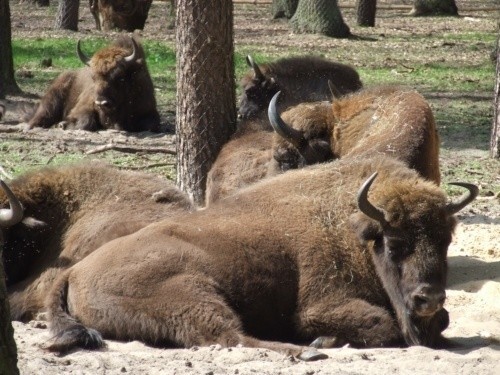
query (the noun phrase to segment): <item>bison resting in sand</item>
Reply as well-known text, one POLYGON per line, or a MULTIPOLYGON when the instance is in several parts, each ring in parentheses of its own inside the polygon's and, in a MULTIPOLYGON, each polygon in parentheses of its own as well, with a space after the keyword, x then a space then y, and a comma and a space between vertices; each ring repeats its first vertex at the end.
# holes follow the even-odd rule
POLYGON ((284 111, 289 107, 304 102, 331 100, 333 96, 339 96, 359 90, 362 86, 359 76, 355 69, 350 66, 328 60, 320 57, 304 56, 284 58, 268 64, 256 64, 249 55, 246 62, 253 70, 242 78, 241 85, 243 91, 240 101, 239 113, 243 119, 252 119, 256 118, 267 119, 267 110, 270 99, 279 91, 283 92, 280 98, 279 107, 280 111, 284 111))
POLYGON ((295 168, 331 159, 358 156, 368 157, 378 154, 386 154, 402 161, 411 168, 417 170, 423 177, 440 184, 439 155, 439 138, 432 110, 426 100, 417 91, 391 86, 383 86, 363 90, 333 101, 330 114, 322 104, 312 104, 307 108, 296 107, 289 110, 285 122, 280 119, 276 106, 277 96, 273 98, 269 107, 270 121, 277 133, 273 147, 273 156, 278 165, 272 168, 284 169, 295 168))
POLYGON ((423 345, 434 347, 442 344, 441 332, 448 325, 448 314, 444 308, 447 266, 446 256, 456 222, 454 215, 477 196, 476 186, 461 183, 470 192, 455 202, 449 202, 439 186, 422 178, 399 161, 384 156, 371 159, 351 158, 292 171, 260 182, 203 210, 154 223, 130 235, 109 242, 74 266, 58 279, 47 300, 53 340, 49 349, 63 352, 75 346, 97 348, 103 345, 102 337, 123 340, 140 340, 153 345, 185 347, 219 344, 225 347, 239 345, 268 348, 293 354, 305 359, 317 358, 319 354, 307 352, 298 344, 311 343, 318 348, 350 344, 356 347, 371 347, 401 345, 423 345))
POLYGON ((142 46, 133 38, 126 36, 120 36, 113 44, 98 51, 90 58, 86 57, 80 48, 80 41, 77 45, 78 55, 82 61, 87 66, 78 70, 65 72, 55 79, 43 97, 34 115, 28 122, 28 128, 41 127, 48 128, 62 121, 67 129, 80 129, 92 131, 103 129, 113 129, 133 132, 144 131, 151 131, 156 132, 160 130, 160 118, 156 108, 156 103, 152 81, 148 71, 142 46))
MULTIPOLYGON (((14 320, 29 320, 38 312, 43 309, 45 297, 57 275, 108 241, 133 232, 155 221, 194 209, 191 201, 182 193, 166 180, 143 173, 122 171, 99 163, 84 163, 72 165, 35 170, 13 180, 9 185, 20 203, 15 211, 21 222, 0 224, 0 228, 4 239, 3 258, 12 316, 14 320)), ((10 197, 0 191, 0 207, 6 207, 10 197)))

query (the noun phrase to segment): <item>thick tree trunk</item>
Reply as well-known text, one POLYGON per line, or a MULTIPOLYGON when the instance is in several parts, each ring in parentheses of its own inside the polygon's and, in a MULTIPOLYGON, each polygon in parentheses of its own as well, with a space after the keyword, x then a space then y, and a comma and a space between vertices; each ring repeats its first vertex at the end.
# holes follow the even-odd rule
MULTIPOLYGON (((17 351, 16 344, 13 337, 13 329, 11 321, 10 313, 5 282, 5 276, 2 259, 2 245, 0 242, 0 375, 15 375, 20 373, 17 367, 17 351)), ((0 241, 2 241, 1 234, 0 236, 0 241)))
POLYGON ((296 10, 299 0, 273 0, 272 2, 271 11, 274 19, 281 18, 285 18, 290 19, 294 14, 296 10))
POLYGON ((294 31, 300 33, 316 33, 338 38, 345 38, 351 35, 349 28, 344 21, 338 6, 337 0, 299 0, 296 12, 290 21, 294 31))
POLYGON ((176 34, 177 56, 176 75, 177 81, 176 138, 178 155, 177 162, 177 179, 179 187, 190 195, 196 203, 201 205, 204 201, 207 174, 221 147, 235 130, 236 120, 233 54, 233 5, 231 0, 215 0, 208 2, 193 0, 178 1, 176 16, 176 34))
POLYGON ((14 73, 11 37, 11 28, 10 13, 9 0, 0 0, 0 99, 5 97, 8 94, 15 94, 21 92, 15 80, 14 73))
POLYGON ((491 135, 490 148, 490 154, 492 158, 500 159, 500 37, 497 38, 496 53, 496 77, 494 95, 494 111, 492 131, 491 135))
POLYGON ((78 22, 79 0, 60 0, 56 16, 55 25, 55 29, 63 29, 77 31, 78 29, 78 22))
POLYGON ((376 9, 376 0, 358 0, 357 5, 357 24, 360 26, 371 27, 375 27, 376 9))
POLYGON ((413 7, 409 15, 416 16, 426 16, 439 15, 458 16, 458 9, 456 5, 455 0, 415 0, 413 7))

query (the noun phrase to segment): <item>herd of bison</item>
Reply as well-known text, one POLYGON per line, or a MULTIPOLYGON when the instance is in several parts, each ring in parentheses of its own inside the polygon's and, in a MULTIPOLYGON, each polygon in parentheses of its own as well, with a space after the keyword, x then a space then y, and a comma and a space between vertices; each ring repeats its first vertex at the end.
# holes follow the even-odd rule
MULTIPOLYGON (((442 335, 450 320, 445 308, 448 249, 457 220, 453 216, 476 198, 479 188, 467 182, 457 182, 465 194, 451 202, 440 187, 439 140, 433 113, 424 96, 413 90, 393 85, 365 87, 353 67, 317 57, 292 57, 261 65, 248 55, 249 72, 243 79, 239 105, 240 119, 236 132, 221 150, 208 175, 205 207, 197 207, 184 193, 164 179, 146 173, 119 170, 106 164, 84 163, 33 170, 2 185, 0 220, 4 262, 12 319, 26 321, 47 310, 52 337, 47 349, 61 353, 78 347, 96 349, 105 346, 104 339, 135 340, 162 347, 185 347, 213 345, 269 348, 308 361, 326 357, 320 350, 349 344, 354 347, 394 347, 420 345, 436 348, 454 345, 442 335)), ((77 52, 85 67, 60 74, 47 90, 26 126, 89 130, 112 129, 134 132, 160 130, 153 85, 140 41, 125 35, 88 58, 78 45, 77 52)))

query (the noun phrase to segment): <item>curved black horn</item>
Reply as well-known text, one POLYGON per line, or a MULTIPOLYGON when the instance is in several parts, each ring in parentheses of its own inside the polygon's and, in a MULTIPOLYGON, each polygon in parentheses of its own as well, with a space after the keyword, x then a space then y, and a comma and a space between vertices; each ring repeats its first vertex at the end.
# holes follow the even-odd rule
POLYGON ((78 40, 77 45, 77 52, 78 56, 83 63, 88 66, 89 66, 90 58, 89 58, 81 51, 81 47, 80 44, 81 44, 81 40, 78 40))
POLYGON ((300 150, 303 146, 305 140, 302 133, 286 124, 277 112, 276 103, 281 91, 278 91, 273 97, 269 103, 268 112, 268 117, 271 124, 274 130, 282 137, 291 143, 300 150))
POLYGON ((259 67, 253 60, 251 56, 249 55, 248 54, 246 60, 248 65, 254 70, 255 78, 257 78, 260 80, 264 80, 264 76, 259 67))
POLYGON ((469 190, 467 194, 466 192, 457 202, 452 202, 447 205, 446 209, 448 214, 452 215, 456 213, 462 209, 474 200, 479 194, 479 190, 477 186, 473 184, 461 182, 455 182, 453 183, 449 183, 449 185, 461 186, 469 190))
POLYGON ((9 209, 0 209, 0 227, 5 227, 14 225, 20 222, 23 218, 23 208, 21 203, 8 186, 4 181, 0 179, 0 186, 4 191, 9 201, 10 207, 9 209))
POLYGON ((132 53, 128 56, 127 56, 123 59, 127 62, 131 62, 135 61, 137 57, 137 53, 138 47, 137 43, 133 37, 130 37, 132 44, 132 53))
POLYGON ((359 190, 357 196, 357 201, 358 207, 364 214, 373 219, 379 222, 383 225, 387 223, 385 217, 384 211, 374 206, 369 202, 367 197, 369 189, 377 176, 379 172, 375 172, 365 181, 359 190))

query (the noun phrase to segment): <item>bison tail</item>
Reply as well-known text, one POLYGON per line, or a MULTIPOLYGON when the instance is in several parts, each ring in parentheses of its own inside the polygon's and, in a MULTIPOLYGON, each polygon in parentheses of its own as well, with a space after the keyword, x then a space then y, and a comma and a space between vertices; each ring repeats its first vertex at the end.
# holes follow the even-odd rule
POLYGON ((50 325, 50 330, 53 335, 46 349, 50 351, 62 353, 66 352, 76 347, 88 349, 98 349, 106 346, 100 333, 93 329, 85 327, 69 314, 67 300, 68 282, 68 278, 71 271, 67 271, 56 283, 47 301, 50 325))

